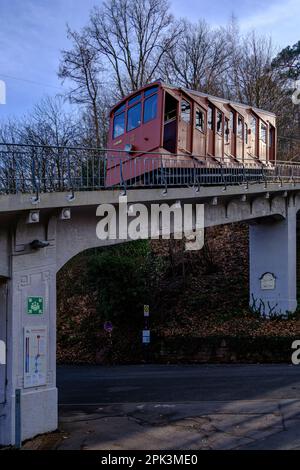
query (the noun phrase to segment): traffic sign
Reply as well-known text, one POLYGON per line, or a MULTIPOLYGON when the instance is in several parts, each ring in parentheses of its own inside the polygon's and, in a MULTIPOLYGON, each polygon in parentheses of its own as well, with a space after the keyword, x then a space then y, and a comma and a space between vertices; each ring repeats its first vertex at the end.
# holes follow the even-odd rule
POLYGON ((144 317, 149 317, 150 309, 149 305, 144 305, 144 317))
POLYGON ((150 330, 143 330, 142 335, 142 341, 145 345, 146 344, 150 343, 150 330))

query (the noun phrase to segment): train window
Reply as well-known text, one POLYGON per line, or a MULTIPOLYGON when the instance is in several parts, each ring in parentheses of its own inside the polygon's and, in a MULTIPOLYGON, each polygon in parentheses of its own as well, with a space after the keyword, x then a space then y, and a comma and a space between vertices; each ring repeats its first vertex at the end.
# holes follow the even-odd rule
POLYGON ((234 133, 234 119, 235 115, 234 112, 230 112, 230 118, 229 125, 230 131, 231 129, 234 133))
POLYGON ((191 106, 189 102, 183 99, 181 102, 181 117, 184 122, 189 123, 190 123, 191 113, 191 106))
POLYGON ((215 129, 214 128, 213 118, 214 112, 213 114, 213 109, 210 105, 208 108, 207 120, 208 122, 207 121, 208 127, 211 130, 215 129))
POLYGON ((137 95, 136 95, 130 99, 129 98, 128 104, 129 106, 138 101, 141 99, 141 93, 137 95))
POLYGON ((244 129, 244 140, 247 145, 248 143, 248 126, 245 122, 244 129))
POLYGON ((255 136, 256 135, 257 121, 256 117, 252 115, 251 118, 250 125, 251 129, 251 133, 255 136))
POLYGON ((267 126, 263 123, 261 123, 261 127, 260 138, 263 143, 266 143, 267 131, 267 126))
POLYGON ((241 116, 238 116, 237 133, 240 138, 243 139, 243 122, 241 116))
POLYGON ((125 130, 125 112, 122 112, 122 113, 115 115, 113 123, 113 137, 114 139, 118 137, 123 134, 124 134, 125 130))
POLYGON ((137 104, 128 109, 127 116, 127 130, 128 132, 140 126, 141 122, 141 103, 137 103, 137 104))
POLYGON ((125 104, 120 105, 118 108, 115 109, 114 114, 118 114, 124 111, 125 109, 125 104))
POLYGON ((218 111, 217 112, 217 132, 222 135, 223 133, 223 116, 222 112, 218 111))
POLYGON ((178 103, 177 100, 167 93, 165 95, 165 103, 164 122, 166 123, 170 121, 175 120, 177 116, 177 107, 178 103))
POLYGON ((158 91, 158 86, 154 86, 152 87, 151 87, 145 90, 144 93, 144 97, 146 97, 157 91, 158 91))
POLYGON ((200 130, 200 131, 204 132, 204 112, 199 109, 196 109, 196 114, 195 125, 196 129, 200 130))
POLYGON ((145 123, 156 118, 157 110, 157 100, 158 96, 159 95, 155 94, 144 100, 144 105, 143 122, 145 123))

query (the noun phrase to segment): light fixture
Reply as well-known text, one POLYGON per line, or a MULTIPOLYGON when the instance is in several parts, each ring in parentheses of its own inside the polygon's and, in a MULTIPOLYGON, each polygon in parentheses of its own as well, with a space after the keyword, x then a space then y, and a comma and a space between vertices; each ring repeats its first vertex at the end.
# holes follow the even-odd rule
POLYGON ((30 243, 30 247, 35 250, 36 250, 47 247, 51 244, 50 243, 46 241, 43 241, 35 239, 30 243))
POLYGON ((38 223, 40 219, 40 215, 39 210, 34 210, 30 211, 27 217, 27 223, 31 224, 34 223, 38 223))
POLYGON ((71 219, 71 209, 68 207, 61 209, 60 218, 62 220, 67 220, 71 219))
POLYGON ((124 148, 124 151, 129 154, 131 154, 133 151, 133 145, 131 144, 126 144, 124 148))

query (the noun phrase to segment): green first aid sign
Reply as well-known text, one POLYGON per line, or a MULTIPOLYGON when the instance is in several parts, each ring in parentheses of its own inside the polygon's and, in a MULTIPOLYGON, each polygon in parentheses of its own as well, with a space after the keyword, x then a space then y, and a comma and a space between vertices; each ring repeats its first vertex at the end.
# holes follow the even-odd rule
POLYGON ((28 314, 39 315, 44 313, 44 301, 43 297, 28 297, 27 300, 27 312, 28 314))

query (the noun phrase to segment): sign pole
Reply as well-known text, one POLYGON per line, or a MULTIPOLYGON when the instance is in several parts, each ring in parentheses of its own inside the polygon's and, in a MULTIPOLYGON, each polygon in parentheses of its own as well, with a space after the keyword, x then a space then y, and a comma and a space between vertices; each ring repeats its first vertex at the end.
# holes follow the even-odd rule
POLYGON ((145 350, 146 361, 148 358, 148 346, 150 342, 150 333, 149 324, 150 310, 149 305, 144 305, 144 328, 142 332, 142 342, 144 346, 145 350))
POLYGON ((21 428, 22 424, 21 419, 21 389, 16 389, 15 392, 15 447, 19 449, 21 449, 22 445, 22 435, 21 428))

